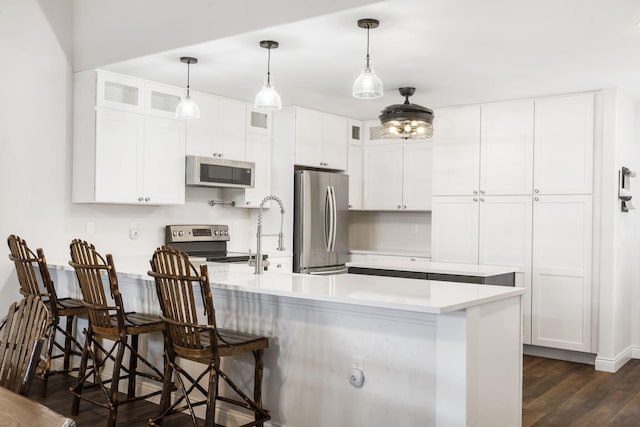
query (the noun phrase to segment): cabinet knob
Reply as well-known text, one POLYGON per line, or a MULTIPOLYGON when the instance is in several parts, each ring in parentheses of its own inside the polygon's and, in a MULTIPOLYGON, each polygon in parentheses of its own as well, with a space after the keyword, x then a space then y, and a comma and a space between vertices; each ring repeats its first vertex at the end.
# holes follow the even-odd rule
POLYGON ((278 268, 282 268, 282 264, 277 264, 276 268, 277 267, 278 268))
POLYGON ((534 201, 539 201, 539 197, 534 197, 534 201))
POLYGON ((474 197, 473 200, 475 202, 479 201, 477 200, 479 199, 474 197))
POLYGON ((348 205, 348 208, 351 209, 353 208, 353 205, 348 205))
POLYGON ((481 201, 479 202, 483 202, 486 200, 483 198, 478 199, 481 201))
POLYGON ((251 203, 251 201, 246 201, 245 203, 246 205, 250 205, 251 203))
POLYGON ((485 194, 485 191, 484 190, 480 190, 480 194, 485 194))
POLYGON ((139 197, 138 200, 139 202, 143 202, 144 201, 143 197, 139 197))
POLYGON ((223 154, 221 153, 218 155, 221 159, 223 156, 223 154))
POLYGON ((476 195, 478 194, 478 191, 477 190, 473 190, 473 194, 476 195))
POLYGON ((406 209, 407 208, 405 204, 404 206, 403 204, 402 209, 406 209))
POLYGON ((534 189, 534 193, 537 193, 535 194, 539 193, 539 189, 534 189))
POLYGON ((397 209, 401 209, 401 205, 397 205, 397 209))
POLYGON ((150 200, 150 199, 148 196, 146 199, 145 197, 145 202, 149 202, 150 200))

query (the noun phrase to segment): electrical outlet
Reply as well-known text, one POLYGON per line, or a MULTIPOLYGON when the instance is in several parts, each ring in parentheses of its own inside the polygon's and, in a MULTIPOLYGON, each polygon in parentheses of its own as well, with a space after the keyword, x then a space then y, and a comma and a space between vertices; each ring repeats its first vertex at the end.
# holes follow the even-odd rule
POLYGON ((129 236, 131 240, 137 239, 139 235, 138 230, 138 223, 133 221, 130 223, 129 232, 129 236))
POLYGON ((364 364, 363 357, 361 356, 353 355, 352 358, 352 368, 361 369, 359 370, 364 370, 364 364))

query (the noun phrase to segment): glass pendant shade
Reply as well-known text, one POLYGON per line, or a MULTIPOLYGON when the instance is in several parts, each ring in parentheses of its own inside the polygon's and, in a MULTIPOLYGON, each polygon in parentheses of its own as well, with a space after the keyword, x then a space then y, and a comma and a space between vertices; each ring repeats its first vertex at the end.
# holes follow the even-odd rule
POLYGON ((278 110, 282 108, 282 104, 280 95, 276 91, 274 87, 273 83, 269 77, 265 77, 265 78, 262 90, 256 95, 254 105, 255 109, 270 110, 278 110))
POLYGON ((358 20, 358 27, 367 30, 366 64, 361 73, 355 81, 353 85, 352 93, 353 97, 361 99, 370 99, 382 97, 384 93, 383 84, 380 78, 375 73, 374 68, 370 65, 369 42, 369 33, 370 29, 379 27, 379 21, 375 19, 367 18, 358 20))
POLYGON ((198 62, 197 58, 189 57, 181 57, 180 61, 187 64, 187 78, 186 95, 177 106, 175 114, 176 118, 183 119, 196 119, 200 118, 200 112, 199 108, 195 102, 191 99, 190 94, 190 65, 198 62))
POLYGON ((270 51, 279 47, 279 43, 271 40, 264 40, 259 43, 260 47, 264 48, 268 50, 267 74, 264 79, 264 83, 261 91, 256 95, 254 105, 255 109, 268 110, 278 110, 282 108, 282 104, 280 96, 276 91, 274 87, 270 72, 270 51))
POLYGON ((380 78, 375 73, 373 67, 365 67, 359 76, 355 81, 353 85, 353 97, 358 98, 364 98, 368 99, 377 98, 383 96, 384 91, 383 88, 383 84, 380 78))
POLYGON ((415 88, 409 87, 405 87, 399 89, 401 95, 405 97, 405 102, 402 104, 397 104, 386 107, 381 113, 379 117, 383 130, 383 136, 387 138, 420 139, 428 138, 433 136, 433 123, 434 115, 431 109, 415 104, 409 103, 409 97, 414 94, 415 88))
POLYGON ((186 96, 179 104, 176 109, 176 117, 182 119, 196 119, 200 118, 200 112, 199 108, 195 102, 191 99, 190 95, 186 95, 186 96))

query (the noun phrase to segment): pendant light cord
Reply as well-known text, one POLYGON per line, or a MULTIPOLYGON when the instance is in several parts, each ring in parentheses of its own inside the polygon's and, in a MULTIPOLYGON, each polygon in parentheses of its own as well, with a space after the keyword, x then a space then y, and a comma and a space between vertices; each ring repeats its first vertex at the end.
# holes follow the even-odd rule
POLYGON ((267 80, 267 84, 270 85, 270 52, 271 48, 269 45, 268 50, 268 65, 267 80))
POLYGON ((190 95, 190 65, 191 61, 188 61, 187 63, 188 67, 188 71, 187 88, 187 99, 190 95))
POLYGON ((369 36, 370 26, 371 25, 367 24, 367 45, 366 64, 366 68, 368 69, 370 68, 370 64, 369 45, 369 36))

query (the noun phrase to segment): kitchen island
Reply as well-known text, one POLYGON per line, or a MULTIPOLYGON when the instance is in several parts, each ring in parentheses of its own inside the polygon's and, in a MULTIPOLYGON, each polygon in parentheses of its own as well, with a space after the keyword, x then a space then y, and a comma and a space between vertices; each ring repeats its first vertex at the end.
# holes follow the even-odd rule
MULTIPOLYGON (((219 326, 269 336, 270 344, 265 353, 264 405, 272 414, 271 425, 291 427, 308 426, 396 426, 414 425, 448 427, 461 426, 517 426, 521 424, 522 372, 521 297, 525 290, 521 288, 346 274, 329 276, 315 276, 276 272, 254 275, 246 265, 209 263, 209 270, 219 326), (363 366, 365 381, 360 389, 349 384, 348 375, 353 363, 363 366)), ((146 274, 148 259, 119 259, 115 261, 127 310, 159 311, 154 284, 146 274)), ((74 275, 66 262, 50 262, 60 294, 79 295, 74 275)), ((231 375, 246 375, 246 383, 251 384, 251 358, 224 360, 224 369, 231 375)), ((161 364, 162 337, 158 336, 145 343, 151 359, 161 364)), ((239 414, 225 408, 219 414, 227 419, 239 418, 239 414)))

